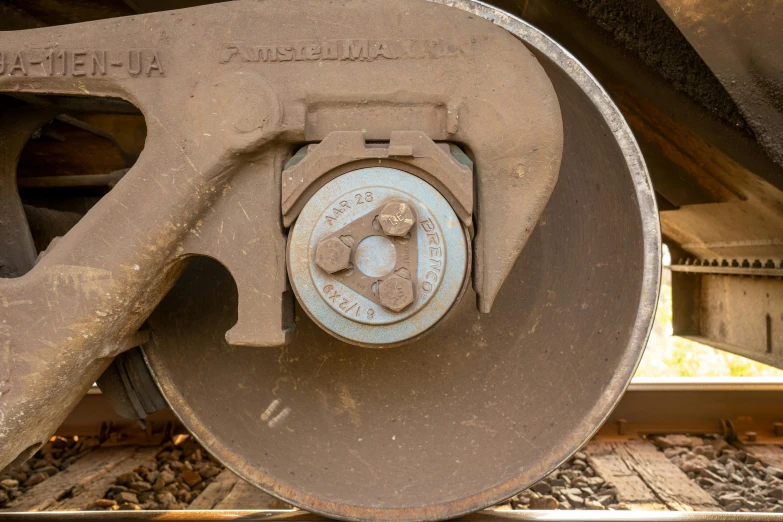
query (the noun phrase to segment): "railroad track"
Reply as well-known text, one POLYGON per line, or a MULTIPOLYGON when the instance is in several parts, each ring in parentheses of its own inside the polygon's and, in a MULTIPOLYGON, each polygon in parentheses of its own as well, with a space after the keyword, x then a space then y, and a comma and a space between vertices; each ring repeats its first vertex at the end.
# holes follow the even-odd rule
MULTIPOLYGON (((503 512, 486 510, 458 519, 468 521, 498 521, 595 522, 735 522, 780 522, 782 515, 761 513, 679 512, 594 512, 572 511, 525 511, 503 512)), ((198 511, 176 512, 144 511, 103 513, 99 512, 15 513, 0 515, 3 520, 26 522, 57 520, 80 522, 106 521, 117 522, 121 521, 140 522, 156 520, 171 521, 205 522, 218 521, 293 521, 297 522, 330 520, 308 513, 277 510, 261 511, 239 510, 235 511, 224 510, 220 511, 198 511)))
MULTIPOLYGON (((618 405, 595 436, 601 439, 607 439, 617 435, 621 437, 637 437, 641 434, 692 433, 721 433, 727 429, 726 436, 743 436, 747 432, 756 432, 758 441, 777 440, 775 423, 783 421, 783 382, 763 378, 735 379, 649 379, 637 378, 632 381, 618 405)), ((170 410, 163 410, 147 417, 147 429, 140 429, 137 422, 123 418, 114 411, 105 396, 95 386, 83 399, 55 433, 61 436, 113 436, 117 441, 132 438, 148 438, 152 434, 161 434, 169 424, 169 429, 175 429, 181 425, 170 410)))
MULTIPOLYGON (((524 493, 495 508, 473 515, 469 519, 550 520, 740 520, 752 514, 755 520, 783 520, 783 514, 750 512, 783 507, 783 414, 783 382, 753 380, 744 382, 712 380, 634 380, 617 408, 588 444, 562 467, 524 493), (728 468, 725 479, 716 474, 728 468)), ((2 519, 17 520, 60 518, 89 521, 109 518, 119 520, 312 520, 318 517, 298 511, 253 487, 209 457, 168 411, 157 412, 142 427, 117 416, 97 389, 90 392, 61 427, 53 446, 59 446, 61 453, 38 454, 31 462, 29 472, 20 476, 33 485, 17 488, 17 494, 0 512, 2 519), (84 448, 63 471, 46 464, 59 463, 75 439, 84 448), (139 510, 142 506, 173 508, 139 510), (156 499, 170 500, 169 504, 157 503, 156 499)))
POLYGON ((783 153, 777 140, 783 120, 776 94, 783 89, 777 2, 678 2, 674 0, 531 0, 415 0, 326 2, 319 0, 0 0, 0 511, 94 513, 88 516, 139 517, 253 509, 260 518, 311 516, 267 510, 292 506, 328 517, 382 522, 447 520, 495 506, 481 517, 523 517, 529 511, 604 513, 783 512, 783 424, 778 387, 769 383, 741 390, 728 383, 636 383, 614 415, 649 339, 661 287, 663 241, 668 246, 672 333, 783 369, 783 153), (119 419, 97 393, 68 415, 96 381, 118 412, 143 424, 119 419))

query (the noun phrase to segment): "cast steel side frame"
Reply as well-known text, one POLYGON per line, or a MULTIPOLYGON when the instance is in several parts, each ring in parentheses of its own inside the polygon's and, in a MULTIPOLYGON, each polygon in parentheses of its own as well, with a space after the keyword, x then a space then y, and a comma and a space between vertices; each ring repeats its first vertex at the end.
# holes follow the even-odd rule
MULTIPOLYGON (((239 289, 239 319, 226 338, 234 346, 273 347, 288 343, 293 335, 292 305, 284 271, 285 232, 281 221, 279 172, 298 144, 321 141, 332 130, 363 130, 367 140, 388 140, 392 130, 422 130, 433 140, 458 142, 471 152, 478 167, 474 282, 481 310, 486 312, 530 234, 556 183, 563 141, 559 104, 548 76, 531 52, 511 34, 485 19, 435 3, 411 0, 333 5, 313 0, 296 3, 241 1, 184 10, 59 27, 0 33, 0 94, 110 97, 127 100, 143 111, 148 127, 147 145, 137 163, 103 199, 26 273, 36 256, 27 240, 17 279, 0 279, 0 468, 37 450, 117 353, 139 344, 136 332, 179 275, 188 256, 212 256, 229 269, 239 289), (301 19, 317 20, 322 31, 316 40, 301 19), (389 28, 400 15, 406 21, 389 28)), ((26 238, 25 221, 14 191, 14 159, 34 125, 29 129, 4 131, 4 211, 3 237, 26 238)), ((19 103, 3 97, 0 109, 7 114, 18 109, 19 103)))

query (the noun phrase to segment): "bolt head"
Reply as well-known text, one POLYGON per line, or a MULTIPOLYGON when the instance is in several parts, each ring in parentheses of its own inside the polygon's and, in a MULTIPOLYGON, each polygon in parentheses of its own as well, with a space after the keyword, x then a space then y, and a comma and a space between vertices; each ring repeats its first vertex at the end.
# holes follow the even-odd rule
POLYGON ((378 295, 380 304, 386 308, 395 312, 400 312, 414 301, 414 291, 412 282, 395 274, 380 283, 378 287, 378 295))
POLYGON ((405 236, 410 230, 416 221, 411 207, 408 203, 400 201, 391 202, 384 206, 379 215, 378 220, 385 234, 391 236, 405 236))
POLYGON ((321 241, 316 248, 315 261, 318 266, 328 273, 332 274, 345 269, 349 267, 351 248, 336 237, 321 241))

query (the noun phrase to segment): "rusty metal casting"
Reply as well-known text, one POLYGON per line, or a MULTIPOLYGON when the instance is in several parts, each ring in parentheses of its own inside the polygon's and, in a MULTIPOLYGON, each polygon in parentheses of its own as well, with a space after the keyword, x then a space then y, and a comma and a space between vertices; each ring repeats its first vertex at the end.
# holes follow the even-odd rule
POLYGON ((378 216, 379 223, 386 235, 393 236, 405 236, 416 222, 416 218, 412 211, 409 203, 405 201, 394 201, 385 205, 378 216))
POLYGON ((477 199, 487 210, 477 218, 476 248, 481 258, 473 278, 487 310, 530 233, 556 181, 562 147, 562 121, 549 77, 524 45, 505 30, 461 10, 423 1, 352 3, 336 6, 313 0, 295 3, 242 1, 199 8, 69 26, 0 33, 0 94, 117 97, 139 106, 147 121, 147 145, 137 163, 107 195, 23 277, 1 281, 3 338, 0 344, 4 383, 0 437, 0 463, 5 464, 44 441, 116 354, 134 345, 136 331, 178 277, 188 257, 201 255, 216 258, 230 271, 239 289, 238 319, 225 336, 232 346, 265 347, 285 345, 293 338, 293 310, 284 267, 285 232, 280 221, 280 170, 296 144, 323 140, 335 130, 360 131, 368 141, 389 141, 393 130, 416 130, 433 140, 462 142, 482 165, 477 199), (318 20, 318 37, 302 21, 318 20), (501 218, 510 211, 518 217, 513 225, 501 218), (475 74, 475 63, 485 64, 480 75, 475 74))
POLYGON ((117 356, 109 367, 96 381, 101 391, 105 394, 116 412, 126 418, 143 420, 150 414, 166 408, 167 405, 150 374, 139 348, 133 348, 117 356))
POLYGON ((781 97, 783 90, 783 61, 778 50, 780 46, 780 2, 776 0, 752 4, 742 0, 728 0, 718 5, 702 0, 696 0, 683 7, 671 0, 657 1, 710 68, 742 112, 748 124, 754 131, 758 140, 769 155, 779 166, 783 167, 783 104, 781 97))
POLYGON ((466 231, 445 198, 422 179, 402 171, 385 167, 361 168, 337 177, 318 190, 303 208, 289 236, 288 251, 289 277, 300 306, 324 329, 347 341, 366 346, 391 346, 418 337, 440 321, 463 293, 469 266, 469 245, 466 231))
POLYGON ((391 131, 388 144, 365 143, 366 137, 363 131, 337 131, 329 134, 321 143, 302 150, 290 161, 282 175, 282 205, 284 225, 290 226, 306 202, 320 186, 340 174, 363 167, 374 166, 386 166, 411 173, 425 180, 443 195, 457 214, 464 225, 472 230, 473 224, 474 191, 473 186, 473 163, 457 146, 446 144, 436 144, 425 133, 416 131, 391 131))
MULTIPOLYGON (((619 426, 624 425, 626 429, 625 437, 630 439, 652 434, 691 433, 721 433, 721 419, 732 419, 739 424, 738 431, 757 431, 762 441, 778 444, 783 436, 783 423, 775 420, 779 417, 780 404, 783 399, 783 383, 773 378, 748 383, 729 378, 703 379, 676 378, 672 379, 653 379, 635 378, 631 383, 609 417, 594 437, 617 440, 619 426)), ((65 437, 76 435, 80 437, 99 436, 102 423, 110 423, 113 430, 124 432, 143 432, 137 424, 113 410, 109 397, 94 388, 82 400, 57 431, 57 435, 65 437)), ((179 421, 170 409, 166 409, 147 418, 153 429, 158 430, 172 422, 179 431, 179 421)))
POLYGON ((330 274, 332 274, 346 269, 350 267, 351 247, 344 240, 338 237, 333 237, 319 241, 315 248, 315 252, 314 261, 320 268, 330 274))
POLYGON ((779 368, 783 366, 783 356, 780 349, 783 343, 783 259, 697 260, 687 258, 672 264, 672 309, 675 314, 672 325, 674 333, 700 343, 711 345, 779 368))
MULTIPOLYGON (((211 260, 196 260, 150 318, 155 345, 144 347, 148 362, 167 400, 192 432, 229 467, 257 486, 306 509, 345 519, 432 520, 470 512, 511 495, 538 480, 584 443, 608 414, 630 378, 641 354, 655 308, 660 261, 657 213, 647 172, 632 135, 613 104, 582 66, 541 33, 510 16, 480 4, 449 1, 474 16, 490 19, 526 41, 552 81, 560 104, 566 136, 559 182, 544 212, 488 316, 476 313, 471 288, 431 335, 393 349, 369 350, 336 340, 299 308, 296 315, 298 338, 287 347, 273 350, 237 350, 226 345, 221 332, 234 321, 237 291, 229 275, 211 260)), ((333 183, 370 164, 351 165, 351 159, 324 183, 333 183)), ((460 210, 443 188, 438 188, 459 217, 460 210)), ((476 160, 477 190, 481 190, 481 162, 476 160)), ((327 149, 322 142, 301 159, 327 149)), ((388 161, 389 153, 381 151, 373 162, 388 161)), ((376 144, 361 142, 363 157, 376 144)), ((284 175, 282 182, 307 183, 284 175)), ((331 173, 329 163, 318 171, 331 173)), ((324 302, 314 294, 310 302, 324 302)), ((405 166, 383 165, 405 171, 405 166)))
MULTIPOLYGON (((9 278, 21 276, 30 270, 35 263, 37 253, 17 189, 16 166, 23 147, 32 134, 44 123, 53 117, 54 113, 46 110, 25 108, 23 103, 7 99, 0 101, 0 112, 3 116, 0 122, 0 186, 0 278, 9 278)), ((0 348, 0 397, 2 396, 10 367, 10 363, 2 358, 2 348, 0 348)))
POLYGON ((379 302, 386 308, 395 312, 400 312, 412 303, 416 297, 413 283, 407 278, 400 274, 395 273, 379 283, 378 290, 379 302))
MULTIPOLYGON (((159 520, 163 516, 170 522, 254 522, 258 521, 279 522, 326 522, 330 520, 316 518, 311 514, 296 510, 195 510, 166 512, 162 515, 160 511, 128 511, 109 518, 120 518, 125 522, 151 522, 159 520)), ((631 518, 627 513, 621 517, 610 511, 593 512, 588 516, 565 511, 505 510, 489 509, 474 515, 456 520, 460 522, 536 522, 544 518, 549 522, 571 522, 575 519, 588 518, 593 522, 614 522, 618 519, 631 518)), ((750 514, 733 512, 665 511, 643 511, 632 515, 633 520, 641 522, 743 522, 749 519, 759 522, 777 522, 778 518, 775 514, 754 512, 750 514)), ((9 513, 4 517, 10 522, 48 522, 52 521, 75 522, 103 522, 107 517, 106 513, 85 511, 59 512, 43 512, 9 513)))
MULTIPOLYGON (((657 295, 660 238, 654 197, 641 155, 620 113, 586 70, 544 34, 503 12, 470 0, 408 0, 329 3, 318 0, 242 0, 200 8, 25 31, 0 32, 0 201, 3 205, 0 239, 14 249, 0 283, 0 468, 31 454, 48 438, 116 355, 142 342, 145 359, 164 397, 189 430, 233 471, 259 487, 307 510, 348 520, 435 520, 468 513, 507 498, 539 479, 579 448, 609 413, 631 377, 649 332, 657 295), (40 118, 58 115, 43 95, 72 106, 86 96, 127 100, 141 109, 147 123, 147 145, 136 163, 82 219, 38 257, 26 233, 13 178, 14 159, 40 118), (328 205, 359 188, 369 211, 383 213, 385 203, 408 202, 416 221, 407 235, 389 235, 358 213, 338 212, 333 225, 318 220, 328 205), (428 238, 440 235, 449 250, 438 287, 425 269, 437 257, 428 238), (338 300, 363 284, 360 273, 379 283, 360 311, 338 300), (353 227, 364 236, 334 237, 350 249, 324 253, 318 266, 319 241, 353 227), (437 334, 419 338, 436 324, 437 334)), ((399 207, 386 226, 408 221, 399 207)))

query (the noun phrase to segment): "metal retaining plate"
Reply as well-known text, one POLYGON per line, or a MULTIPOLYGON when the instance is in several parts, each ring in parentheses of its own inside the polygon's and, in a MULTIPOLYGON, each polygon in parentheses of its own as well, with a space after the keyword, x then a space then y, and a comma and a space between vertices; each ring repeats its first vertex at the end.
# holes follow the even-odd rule
POLYGON ((463 290, 468 260, 466 236, 460 221, 443 196, 430 185, 413 175, 391 168, 377 167, 356 170, 338 177, 321 188, 305 206, 290 234, 288 246, 288 267, 291 283, 301 305, 311 318, 328 331, 349 342, 362 345, 387 346, 414 338, 427 331, 446 314, 463 290), (396 237, 387 238, 380 226, 353 235, 352 267, 345 271, 350 275, 330 274, 315 263, 315 253, 320 242, 356 222, 378 216, 385 205, 396 200, 409 201, 414 210, 416 222, 410 233, 410 238, 396 237), (414 302, 399 312, 389 310, 373 298, 373 281, 382 285, 384 276, 409 269, 394 270, 405 257, 416 256, 408 274, 414 285, 414 302), (363 269, 367 272, 366 282, 346 280, 363 269), (373 244, 371 249, 363 248, 368 240, 373 244), (410 243, 414 244, 409 254, 405 248, 410 243))

